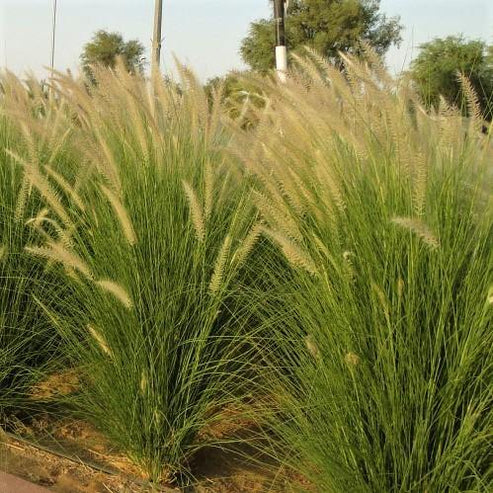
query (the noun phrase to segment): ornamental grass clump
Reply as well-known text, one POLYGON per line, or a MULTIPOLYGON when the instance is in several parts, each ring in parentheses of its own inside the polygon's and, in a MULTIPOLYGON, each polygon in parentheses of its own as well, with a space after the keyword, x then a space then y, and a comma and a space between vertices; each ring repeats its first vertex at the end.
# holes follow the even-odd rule
POLYGON ((0 76, 0 426, 5 427, 15 414, 34 411, 34 403, 30 400, 31 388, 44 374, 48 367, 53 367, 60 356, 57 336, 49 319, 35 300, 40 298, 44 304, 53 308, 62 293, 67 294, 56 270, 49 270, 44 263, 25 252, 25 247, 41 238, 30 219, 44 207, 42 198, 26 178, 26 170, 14 156, 24 153, 34 176, 39 165, 51 169, 54 174, 59 165, 69 169, 71 157, 67 150, 70 132, 65 126, 62 131, 58 112, 63 115, 63 110, 38 83, 32 80, 22 83, 11 74, 5 73, 0 76))
MULTIPOLYGON (((267 404, 277 403, 270 422, 277 435, 272 447, 277 456, 308 478, 315 490, 322 492, 492 492, 491 448, 493 429, 493 311, 492 296, 493 275, 492 142, 477 111, 467 120, 443 101, 436 113, 425 112, 408 81, 391 79, 376 60, 366 65, 346 56, 342 72, 314 56, 301 61, 286 84, 264 88, 271 98, 255 133, 238 132, 238 147, 251 150, 245 158, 246 167, 258 179, 254 199, 265 221, 264 233, 280 248, 293 268, 292 279, 276 276, 285 303, 275 305, 264 324, 271 330, 273 342, 263 349, 271 392, 267 404)), ((475 108, 474 94, 469 90, 469 104, 475 108)))
POLYGON ((187 70, 182 68, 180 86, 156 80, 150 84, 121 70, 97 72, 97 84, 88 89, 64 75, 56 81, 59 96, 68 103, 77 131, 83 185, 77 188, 71 177, 63 180, 72 186, 63 191, 51 175, 45 173, 46 187, 40 187, 34 178, 31 183, 45 199, 52 228, 45 230, 45 241, 30 244, 27 250, 32 256, 60 266, 66 272, 65 281, 77 294, 77 300, 58 311, 46 309, 62 337, 72 363, 83 375, 79 394, 71 398, 71 406, 89 420, 140 467, 145 476, 155 481, 173 482, 188 476, 190 458, 198 446, 198 434, 236 397, 243 358, 248 348, 246 339, 239 336, 244 332, 243 308, 235 301, 241 269, 258 237, 254 211, 247 190, 240 178, 240 167, 221 152, 231 138, 221 122, 221 108, 214 102, 211 106, 201 87, 187 70))

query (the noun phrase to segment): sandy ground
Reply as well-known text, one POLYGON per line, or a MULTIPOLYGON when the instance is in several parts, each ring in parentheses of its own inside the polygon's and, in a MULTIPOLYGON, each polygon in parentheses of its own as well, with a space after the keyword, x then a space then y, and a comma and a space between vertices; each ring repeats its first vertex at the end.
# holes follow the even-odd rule
MULTIPOLYGON (((0 434, 0 471, 6 472, 58 493, 129 493, 144 492, 223 493, 291 493, 295 491, 308 491, 300 477, 288 482, 286 471, 278 465, 271 464, 266 468, 267 460, 262 461, 263 467, 241 459, 241 455, 216 448, 202 449, 194 458, 191 465, 194 481, 192 486, 182 489, 167 487, 152 487, 140 470, 121 454, 99 433, 83 421, 56 420, 47 413, 28 420, 18 420, 10 423, 11 435, 0 434), (302 488, 293 489, 292 483, 302 484, 302 488)), ((33 388, 32 396, 33 400, 44 400, 76 391, 79 384, 78 372, 70 370, 51 376, 33 388)), ((255 426, 235 409, 228 409, 226 413, 229 418, 203 431, 203 437, 221 438, 234 436, 238 430, 247 430, 255 426)), ((246 455, 251 456, 253 451, 244 449, 246 455)))
MULTIPOLYGON (((108 451, 105 441, 87 426, 81 423, 63 424, 62 431, 64 444, 63 451, 72 458, 65 458, 34 446, 23 440, 18 440, 8 436, 3 437, 0 444, 0 470, 14 475, 58 493, 126 493, 149 492, 220 493, 289 493, 294 491, 288 484, 281 469, 273 469, 269 472, 262 468, 247 464, 236 455, 216 449, 205 449, 196 456, 194 463, 195 484, 185 489, 166 487, 152 488, 139 474, 137 469, 125 458, 108 451), (112 471, 111 473, 105 472, 98 468, 112 471)), ((59 447, 62 438, 57 441, 59 447)))

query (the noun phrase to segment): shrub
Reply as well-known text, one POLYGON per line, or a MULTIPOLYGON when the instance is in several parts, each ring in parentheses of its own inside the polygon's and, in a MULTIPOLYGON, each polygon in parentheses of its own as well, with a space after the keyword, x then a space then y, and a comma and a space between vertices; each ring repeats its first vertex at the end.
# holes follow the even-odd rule
MULTIPOLYGON (((83 374, 83 386, 73 405, 137 463, 150 479, 172 481, 189 472, 189 459, 196 448, 198 434, 235 396, 242 362, 237 356, 246 350, 246 340, 239 337, 243 329, 242 308, 235 303, 238 274, 258 236, 254 213, 245 187, 239 179, 239 167, 226 162, 221 150, 230 140, 220 121, 221 108, 210 104, 190 73, 183 68, 180 89, 160 81, 151 87, 144 80, 120 71, 99 71, 97 87, 88 94, 77 82, 63 77, 58 84, 79 123, 78 146, 86 175, 81 187, 72 186, 66 197, 67 205, 53 199, 48 216, 57 224, 45 242, 31 245, 30 253, 61 265, 66 273, 65 280, 78 295, 78 303, 70 302, 62 314, 49 311, 71 355, 72 363, 83 374)), ((38 189, 48 203, 51 191, 38 189)))
POLYGON ((244 133, 238 145, 250 151, 245 159, 246 167, 259 179, 254 199, 266 223, 264 232, 282 251, 294 270, 294 279, 288 282, 282 272, 277 276, 279 289, 284 289, 284 306, 274 305, 264 324, 272 329, 273 343, 263 348, 270 391, 266 406, 277 405, 270 424, 276 432, 275 454, 310 479, 317 492, 492 491, 491 444, 493 426, 492 359, 493 220, 491 205, 491 140, 480 133, 483 124, 477 110, 468 121, 443 104, 438 113, 425 113, 406 81, 393 81, 378 64, 370 68, 346 57, 344 74, 320 61, 303 61, 286 85, 270 88, 271 102, 255 134, 244 133))

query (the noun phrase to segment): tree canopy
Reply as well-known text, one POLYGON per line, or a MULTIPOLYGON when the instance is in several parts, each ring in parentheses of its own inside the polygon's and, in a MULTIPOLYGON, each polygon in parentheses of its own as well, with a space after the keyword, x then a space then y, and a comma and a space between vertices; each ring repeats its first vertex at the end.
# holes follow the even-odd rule
POLYGON ((114 68, 119 58, 122 60, 129 72, 134 73, 142 73, 145 65, 145 59, 144 55, 145 49, 143 45, 137 40, 133 40, 125 41, 120 33, 114 32, 108 32, 104 30, 99 30, 94 35, 91 41, 86 44, 80 57, 84 73, 91 78, 92 74, 91 66, 98 65, 114 68))
MULTIPOLYGON (((392 44, 397 44, 401 41, 400 33, 402 28, 398 18, 389 18, 380 11, 380 0, 291 0, 289 7, 286 28, 288 50, 293 51, 305 46, 311 47, 329 59, 337 60, 339 52, 359 53, 359 45, 362 40, 373 47, 377 53, 384 54, 392 44)), ((264 72, 274 67, 275 63, 274 47, 275 43, 275 35, 274 18, 262 19, 251 24, 249 33, 243 41, 240 49, 243 60, 254 70, 264 72)))
POLYGON ((437 106, 441 94, 447 102, 466 109, 465 100, 462 86, 457 75, 461 73, 467 77, 476 93, 485 117, 491 119, 493 115, 493 46, 488 47, 485 42, 478 40, 467 41, 463 36, 449 36, 445 38, 438 38, 420 46, 420 52, 411 65, 411 74, 425 103, 430 106, 437 106))

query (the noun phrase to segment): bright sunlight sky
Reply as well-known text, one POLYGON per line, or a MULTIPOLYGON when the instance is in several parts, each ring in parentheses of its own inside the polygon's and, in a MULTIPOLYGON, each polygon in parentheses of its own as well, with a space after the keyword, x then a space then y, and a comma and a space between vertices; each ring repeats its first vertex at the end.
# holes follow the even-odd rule
MULTIPOLYGON (((243 68, 238 51, 241 40, 246 35, 250 21, 270 15, 269 0, 164 0, 163 53, 164 69, 173 67, 173 52, 182 62, 189 63, 202 80, 224 73, 233 68, 243 68)), ((386 59, 391 71, 398 72, 416 55, 419 44, 439 36, 462 33, 469 38, 481 38, 493 45, 493 0, 381 0, 382 11, 392 16, 399 15, 405 28, 401 48, 392 48, 386 59)), ((56 68, 63 70, 67 68, 76 69, 81 48, 91 37, 93 32, 100 28, 123 33, 126 39, 138 38, 149 50, 151 42, 154 0, 58 0, 58 27, 57 31, 56 68)), ((46 73, 42 67, 49 64, 53 0, 0 0, 0 67, 6 66, 18 74, 31 70, 39 77, 46 73)))

